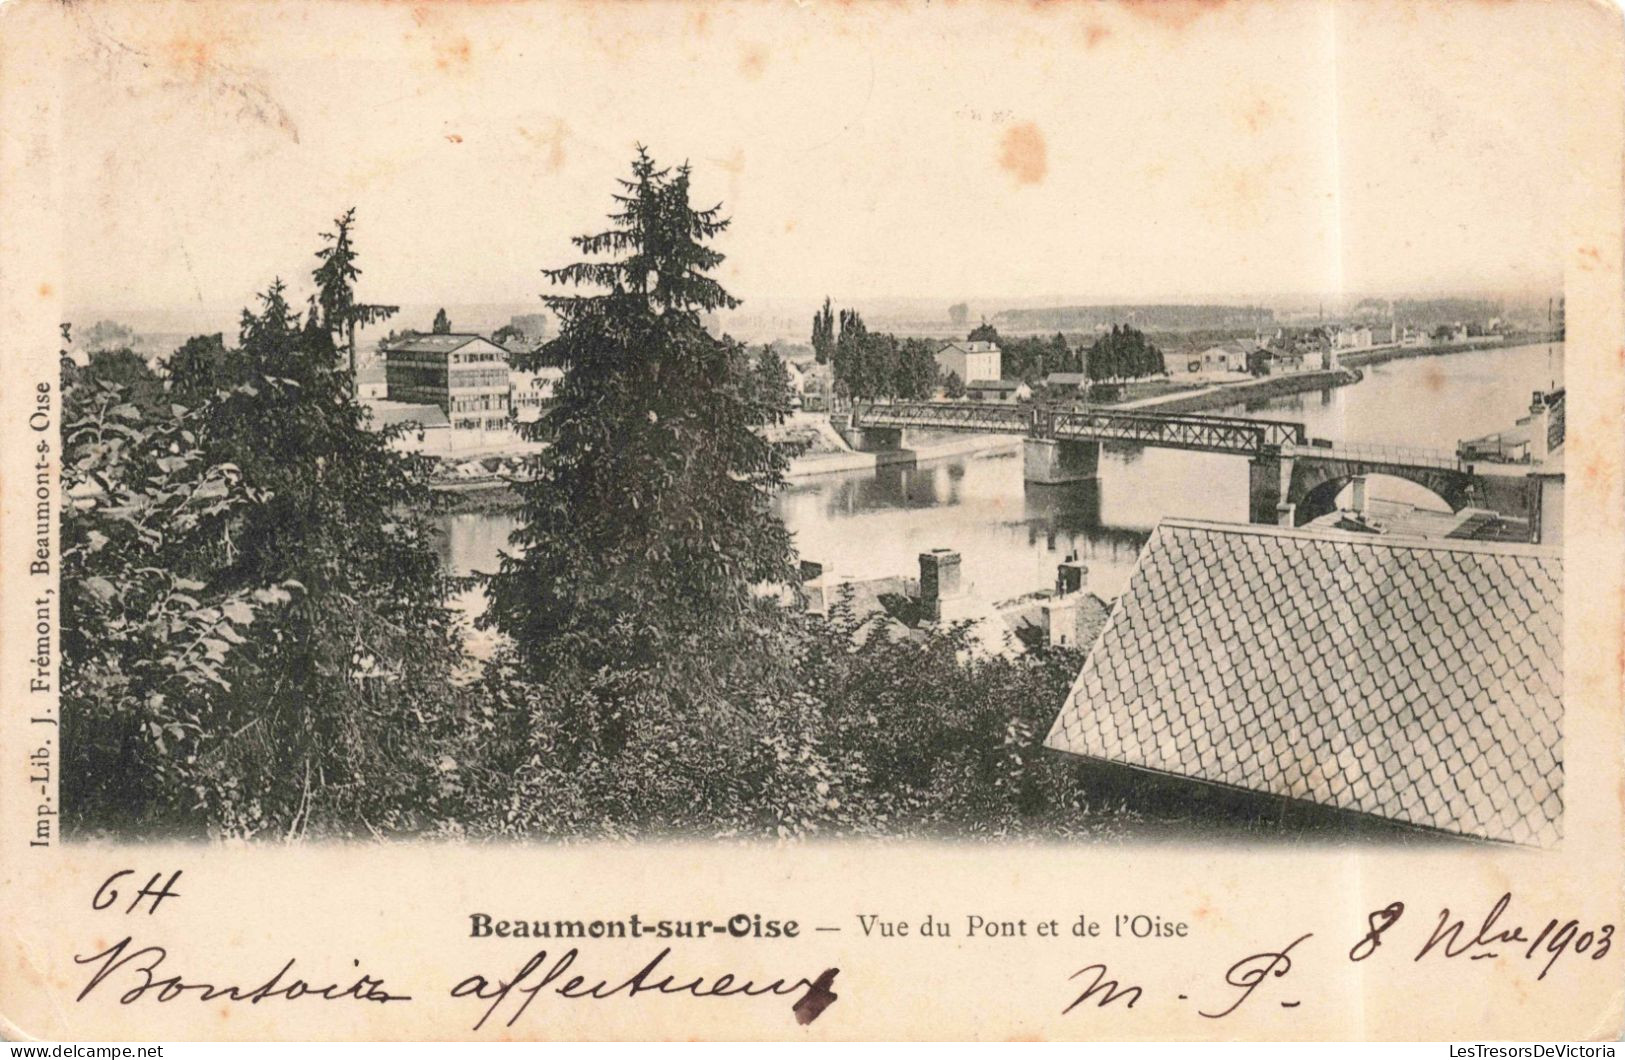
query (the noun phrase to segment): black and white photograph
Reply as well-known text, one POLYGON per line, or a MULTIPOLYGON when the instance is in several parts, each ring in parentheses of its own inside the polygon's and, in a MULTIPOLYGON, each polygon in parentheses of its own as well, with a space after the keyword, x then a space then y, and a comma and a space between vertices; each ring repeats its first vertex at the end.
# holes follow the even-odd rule
MULTIPOLYGON (((1390 109, 1390 92, 1348 87, 1381 72, 1337 72, 1350 150, 1325 171, 1311 99, 1221 90, 1223 63, 1129 99, 1041 80, 993 107, 867 58, 800 63, 823 96, 744 95, 710 120, 722 92, 787 76, 766 49, 707 59, 677 75, 624 85, 615 126, 582 128, 563 67, 465 127, 448 99, 391 100, 387 78, 357 78, 355 95, 307 117, 256 92, 174 86, 110 101, 120 119, 70 131, 100 163, 66 179, 72 202, 62 334, 62 825, 68 835, 270 840, 447 837, 500 840, 859 837, 1290 842, 1485 840, 1550 848, 1563 836, 1564 310, 1556 183, 1541 122, 1390 109), (365 137, 412 144, 375 156, 388 177, 359 174, 345 132, 365 112, 365 137), (1044 108, 1084 109, 1087 144, 1046 135, 1044 108), (1194 183, 1226 197, 1221 205, 1163 199, 1163 188, 1194 183), (1491 139, 1496 165, 1462 172, 1466 139, 1491 139), (1198 156, 1183 140, 1207 121, 1234 127, 1198 156), (248 120, 261 126, 223 151, 210 126, 248 120), (161 156, 134 150, 166 107, 161 156)), ((466 56, 424 16, 430 60, 482 85, 529 69, 523 49, 466 56)), ((95 70, 139 60, 97 35, 93 4, 81 12, 95 70)), ((204 43, 176 60, 229 85, 204 43)))
POLYGON ((0 7, 0 342, 9 376, 0 455, 0 1036, 69 1042, 722 1040, 1349 1041, 1476 1042, 1609 1040, 1625 1019, 1614 938, 1625 904, 1625 11, 1596 0, 16 0, 0 7))

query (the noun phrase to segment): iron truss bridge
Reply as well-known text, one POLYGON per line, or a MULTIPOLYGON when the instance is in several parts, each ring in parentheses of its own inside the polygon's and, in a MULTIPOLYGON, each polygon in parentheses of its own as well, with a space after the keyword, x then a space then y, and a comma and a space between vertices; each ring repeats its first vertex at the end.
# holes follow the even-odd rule
POLYGON ((1015 433, 1043 439, 1128 443, 1148 446, 1253 456, 1280 452, 1283 447, 1306 444, 1308 440, 1301 423, 1203 415, 1166 414, 1131 410, 1070 410, 982 403, 907 402, 854 406, 853 425, 858 428, 916 428, 983 433, 1015 433))

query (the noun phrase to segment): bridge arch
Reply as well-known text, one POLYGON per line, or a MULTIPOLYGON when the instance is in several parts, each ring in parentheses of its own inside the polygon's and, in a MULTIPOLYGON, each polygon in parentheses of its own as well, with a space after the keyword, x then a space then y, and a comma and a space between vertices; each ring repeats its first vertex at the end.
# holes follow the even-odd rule
POLYGON ((1336 510, 1338 497, 1355 478, 1380 476, 1409 482, 1435 497, 1453 513, 1482 501, 1476 494, 1471 475, 1451 469, 1365 463, 1340 460, 1319 460, 1310 458, 1295 460, 1287 502, 1295 506, 1294 524, 1302 525, 1336 510))

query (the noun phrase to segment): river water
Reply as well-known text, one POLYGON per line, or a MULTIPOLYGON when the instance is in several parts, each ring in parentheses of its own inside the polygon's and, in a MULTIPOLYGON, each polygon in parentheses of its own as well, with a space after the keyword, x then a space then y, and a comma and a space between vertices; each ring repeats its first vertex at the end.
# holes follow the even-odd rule
MULTIPOLYGON (((998 601, 1052 586, 1057 563, 1075 551, 1089 566, 1089 589, 1108 599, 1122 591, 1141 546, 1160 517, 1173 516, 1244 522, 1248 514, 1248 467, 1245 458, 1159 449, 1105 450, 1094 482, 1048 486, 1025 484, 1020 447, 1011 452, 948 458, 911 467, 889 467, 796 480, 775 502, 803 557, 831 564, 842 575, 866 577, 917 573, 917 554, 936 547, 960 551, 963 576, 979 595, 998 601)), ((1303 422, 1312 437, 1452 450, 1459 440, 1505 429, 1526 413, 1531 393, 1562 380, 1562 346, 1545 344, 1408 359, 1367 367, 1361 383, 1219 410, 1213 412, 1303 422)), ((516 521, 510 515, 483 513, 443 517, 443 558, 455 573, 491 570, 516 521)), ((1371 495, 1426 507, 1442 507, 1436 499, 1408 482, 1372 478, 1371 495)), ((473 595, 462 606, 480 606, 473 595)))

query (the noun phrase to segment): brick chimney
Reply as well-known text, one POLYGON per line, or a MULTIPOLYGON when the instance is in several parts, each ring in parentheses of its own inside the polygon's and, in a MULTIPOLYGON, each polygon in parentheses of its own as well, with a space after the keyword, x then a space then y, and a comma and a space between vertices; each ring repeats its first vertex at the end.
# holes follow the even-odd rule
POLYGON ((963 595, 960 566, 961 558, 958 552, 950 549, 938 548, 919 554, 921 606, 931 619, 939 621, 942 617, 942 602, 955 600, 963 595))
POLYGON ((1543 392, 1534 391, 1530 406, 1529 427, 1528 456, 1531 463, 1544 463, 1549 457, 1549 434, 1551 410, 1547 403, 1543 392))

